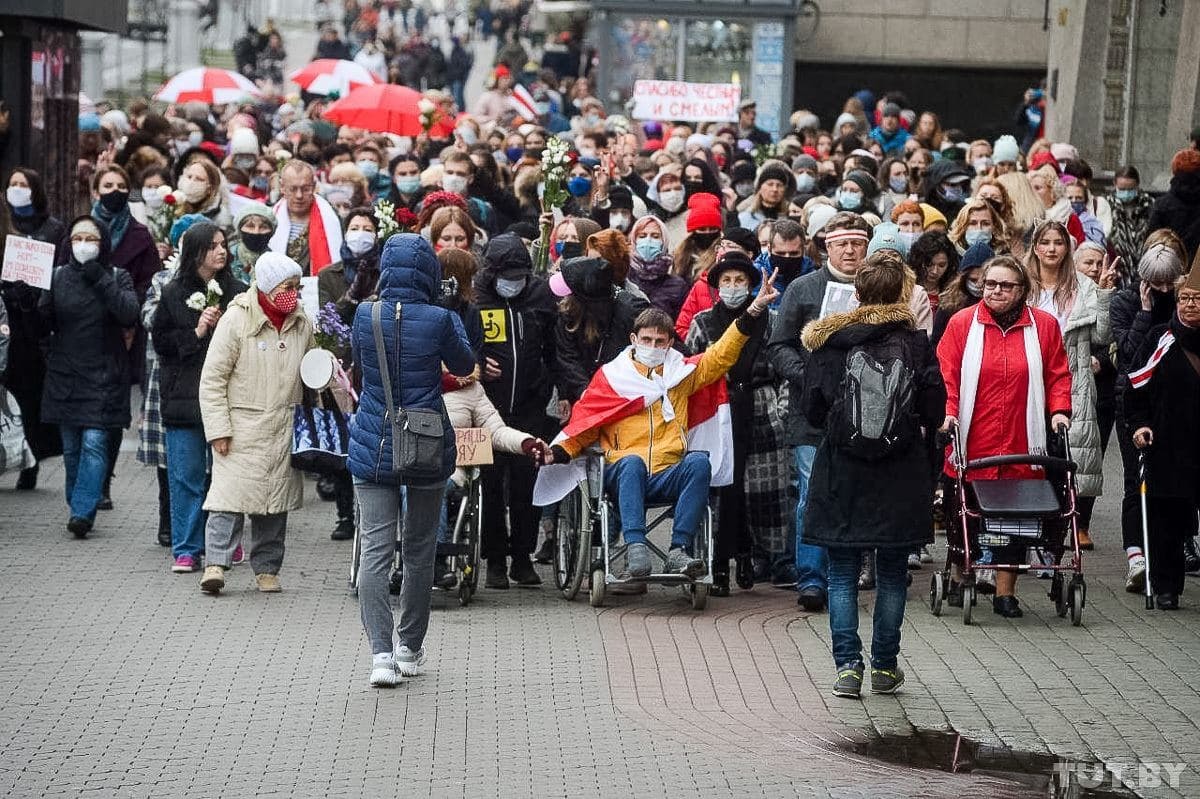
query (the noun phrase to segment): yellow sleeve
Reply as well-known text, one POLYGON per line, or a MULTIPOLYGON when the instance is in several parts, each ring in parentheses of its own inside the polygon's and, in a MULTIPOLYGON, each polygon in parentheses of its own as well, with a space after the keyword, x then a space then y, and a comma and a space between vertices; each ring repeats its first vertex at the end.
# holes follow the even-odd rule
POLYGON ((703 387, 712 383, 726 375, 736 362, 749 336, 739 331, 736 321, 730 324, 722 336, 703 353, 694 372, 688 378, 687 393, 690 394, 703 387))
POLYGON ((573 459, 598 440, 600 432, 599 428, 593 428, 582 433, 577 437, 565 439, 558 443, 573 459))

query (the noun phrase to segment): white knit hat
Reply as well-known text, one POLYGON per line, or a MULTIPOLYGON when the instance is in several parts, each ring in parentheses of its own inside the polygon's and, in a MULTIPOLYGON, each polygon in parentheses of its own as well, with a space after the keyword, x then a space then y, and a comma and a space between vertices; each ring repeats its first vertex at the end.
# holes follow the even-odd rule
POLYGON ((1008 162, 1017 163, 1020 151, 1016 139, 1011 135, 1002 135, 995 142, 993 146, 993 154, 992 158, 993 162, 998 164, 1008 162))
POLYGON ((300 265, 284 254, 269 251, 258 257, 253 268, 254 279, 258 289, 264 293, 268 294, 287 280, 294 278, 299 279, 303 275, 300 265))
POLYGON ((822 203, 815 206, 807 211, 807 238, 811 238, 818 234, 833 217, 837 213, 837 209, 833 206, 822 203))

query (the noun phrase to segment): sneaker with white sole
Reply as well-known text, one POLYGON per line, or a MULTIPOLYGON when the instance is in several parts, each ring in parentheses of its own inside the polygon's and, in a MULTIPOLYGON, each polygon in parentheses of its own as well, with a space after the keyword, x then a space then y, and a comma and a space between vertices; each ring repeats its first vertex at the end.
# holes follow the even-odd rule
POLYGON ((907 558, 907 570, 920 570, 922 562, 920 556, 917 552, 910 552, 907 558))
POLYGON ((371 687, 395 687, 401 680, 401 676, 397 670, 393 654, 392 652, 374 654, 370 681, 371 687))
POLYGON ((680 547, 676 547, 669 550, 665 565, 666 572, 672 574, 680 574, 690 579, 697 579, 704 576, 707 572, 707 566, 704 561, 693 557, 680 547))
POLYGON ((905 677, 903 672, 899 667, 892 669, 871 669, 871 692, 875 694, 893 694, 903 685, 905 677))
POLYGON ((1146 560, 1143 554, 1136 554, 1128 559, 1128 569, 1125 584, 1125 591, 1132 593, 1140 593, 1145 589, 1146 569, 1146 560))
POLYGON ((426 651, 424 646, 414 653, 409 647, 402 645, 397 648, 394 657, 395 668, 402 677, 414 677, 423 673, 426 660, 426 651))

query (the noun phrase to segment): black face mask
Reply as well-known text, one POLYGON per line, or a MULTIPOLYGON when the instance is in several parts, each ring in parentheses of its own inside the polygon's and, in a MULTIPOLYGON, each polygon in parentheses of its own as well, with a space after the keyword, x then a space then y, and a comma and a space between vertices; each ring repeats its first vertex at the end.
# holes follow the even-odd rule
POLYGON ((715 231, 706 233, 692 232, 691 237, 701 249, 706 249, 712 245, 721 235, 719 231, 715 231))
POLYGON ((803 266, 804 256, 783 256, 771 255, 770 258, 772 269, 777 269, 779 273, 779 278, 786 282, 789 282, 800 275, 803 266))
POLYGON ((703 181, 693 181, 689 180, 684 182, 686 196, 691 197, 693 194, 705 191, 703 181))
POLYGON ((579 242, 563 242, 561 248, 560 259, 567 259, 579 257, 583 256, 583 245, 579 242))
POLYGON ((129 193, 115 190, 99 196, 99 201, 102 207, 110 213, 114 214, 120 212, 128 204, 129 193))
POLYGON ((818 180, 818 186, 822 194, 827 193, 838 186, 841 183, 836 175, 823 174, 818 180))
POLYGON ((241 232, 241 239, 246 248, 253 252, 259 253, 263 252, 267 249, 269 241, 273 234, 271 233, 257 233, 241 232))

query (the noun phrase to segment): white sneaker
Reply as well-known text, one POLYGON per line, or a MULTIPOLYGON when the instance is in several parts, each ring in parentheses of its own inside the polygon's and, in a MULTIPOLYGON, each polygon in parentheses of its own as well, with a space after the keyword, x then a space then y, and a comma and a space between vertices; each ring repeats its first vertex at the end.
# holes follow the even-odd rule
POLYGON ((928 545, 922 545, 920 550, 919 561, 924 564, 933 563, 934 559, 928 545))
POLYGON ((378 653, 373 656, 373 665, 370 677, 370 683, 372 687, 395 687, 401 680, 401 676, 397 670, 393 654, 388 652, 378 653))
POLYGON ((907 570, 920 570, 922 561, 919 554, 914 552, 909 554, 907 558, 907 570))
POLYGON ((976 585, 988 585, 994 592, 995 588, 995 570, 989 569, 981 569, 976 571, 976 585))
POLYGON ((424 647, 414 653, 406 646, 401 645, 397 649, 394 656, 395 669, 404 677, 414 677, 423 673, 426 660, 426 651, 424 647))
POLYGON ((1126 592, 1139 593, 1143 591, 1145 586, 1146 570, 1146 561, 1144 555, 1136 555, 1128 560, 1128 570, 1125 585, 1126 592))

